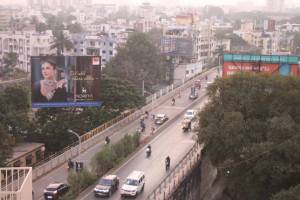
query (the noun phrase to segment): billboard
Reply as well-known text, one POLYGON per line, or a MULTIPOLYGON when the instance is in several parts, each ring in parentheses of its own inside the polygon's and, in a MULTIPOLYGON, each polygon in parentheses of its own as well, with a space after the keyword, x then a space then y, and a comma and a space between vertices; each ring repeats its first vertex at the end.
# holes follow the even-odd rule
POLYGON ((239 72, 246 72, 265 73, 269 73, 273 74, 275 73, 286 76, 293 75, 299 75, 299 68, 298 66, 299 60, 298 56, 284 55, 263 55, 241 54, 233 54, 225 53, 223 59, 224 60, 223 67, 223 78, 239 72))
POLYGON ((101 106, 102 102, 100 100, 100 93, 101 61, 100 56, 33 56, 31 59, 31 85, 32 107, 35 108, 62 107, 82 107, 101 106))

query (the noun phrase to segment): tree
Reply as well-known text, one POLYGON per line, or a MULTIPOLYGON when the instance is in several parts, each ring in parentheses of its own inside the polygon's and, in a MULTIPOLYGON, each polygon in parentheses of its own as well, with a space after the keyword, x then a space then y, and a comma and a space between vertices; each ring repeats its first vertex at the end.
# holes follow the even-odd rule
POLYGON ((67 29, 71 32, 69 33, 79 33, 83 32, 83 29, 80 23, 73 23, 75 24, 71 24, 67 25, 67 29))
POLYGON ((206 144, 205 151, 217 168, 219 176, 226 176, 227 184, 226 190, 234 200, 242 199, 247 200, 263 200, 268 199, 282 189, 294 186, 299 184, 300 174, 297 166, 300 160, 300 86, 300 79, 295 77, 284 77, 268 75, 239 74, 229 78, 223 79, 218 79, 214 84, 209 87, 208 93, 211 101, 200 114, 199 119, 199 130, 198 134, 199 142, 206 144))
POLYGON ((14 71, 18 61, 18 54, 13 52, 9 52, 11 53, 5 53, 3 58, 2 59, 1 64, 2 62, 2 68, 0 73, 3 75, 7 75, 8 73, 8 75, 12 73, 14 71))
POLYGON ((271 200, 299 200, 300 198, 300 184, 297 185, 297 186, 290 188, 287 190, 283 190, 278 193, 271 198, 271 200))
POLYGON ((69 50, 69 49, 73 48, 73 44, 69 38, 63 31, 55 31, 53 35, 54 35, 54 41, 52 43, 50 48, 52 49, 56 49, 57 51, 57 55, 63 55, 65 49, 69 50))
POLYGON ((28 132, 32 130, 33 126, 30 122, 28 114, 29 112, 29 103, 28 90, 23 87, 15 86, 13 87, 7 87, 4 91, 0 93, 0 106, 1 104, 0 113, 0 120, 2 125, 6 128, 7 132, 16 139, 23 139, 27 137, 28 132))
POLYGON ((0 122, 0 138, 1 136, 0 145, 0 167, 5 167, 6 162, 9 157, 11 156, 12 152, 12 146, 10 137, 7 133, 7 131, 0 122))
POLYGON ((140 106, 144 104, 144 99, 142 95, 138 91, 136 87, 128 81, 109 77, 105 76, 103 76, 101 82, 101 86, 100 91, 102 95, 102 99, 106 108, 116 110, 120 112, 124 111, 125 110, 135 108, 140 106))
POLYGON ((145 86, 148 90, 152 86, 166 80, 166 76, 167 66, 163 65, 163 57, 159 54, 159 50, 155 47, 147 35, 143 33, 136 32, 129 36, 125 47, 118 49, 118 54, 109 62, 104 70, 105 73, 112 77, 116 77, 120 79, 127 80, 133 83, 138 88, 142 88, 142 82, 145 81, 145 86))

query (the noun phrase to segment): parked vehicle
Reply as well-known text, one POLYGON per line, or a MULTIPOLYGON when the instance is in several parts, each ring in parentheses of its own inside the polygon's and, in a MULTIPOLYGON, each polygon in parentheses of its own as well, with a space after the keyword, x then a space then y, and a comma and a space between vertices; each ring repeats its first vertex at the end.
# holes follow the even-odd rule
POLYGON ((168 116, 165 114, 157 114, 155 117, 155 123, 156 125, 160 125, 164 123, 168 120, 168 116))
POLYGON ((102 177, 99 182, 94 189, 94 194, 97 198, 97 196, 104 197, 102 196, 110 197, 114 192, 118 190, 119 182, 119 178, 115 175, 108 175, 103 177, 102 177))
POLYGON ((138 171, 133 171, 127 178, 120 191, 120 193, 122 197, 127 196, 131 196, 135 197, 144 190, 145 182, 145 176, 144 172, 138 171))
POLYGON ((51 185, 50 183, 44 191, 44 196, 45 200, 58 200, 69 191, 70 187, 68 184, 62 183, 52 183, 51 185))

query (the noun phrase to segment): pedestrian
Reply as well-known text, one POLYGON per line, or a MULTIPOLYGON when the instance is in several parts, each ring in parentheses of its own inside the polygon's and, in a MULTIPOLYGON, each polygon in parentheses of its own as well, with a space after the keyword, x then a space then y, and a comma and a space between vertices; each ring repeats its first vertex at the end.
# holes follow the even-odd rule
POLYGON ((151 134, 154 134, 155 128, 153 127, 151 127, 151 134))

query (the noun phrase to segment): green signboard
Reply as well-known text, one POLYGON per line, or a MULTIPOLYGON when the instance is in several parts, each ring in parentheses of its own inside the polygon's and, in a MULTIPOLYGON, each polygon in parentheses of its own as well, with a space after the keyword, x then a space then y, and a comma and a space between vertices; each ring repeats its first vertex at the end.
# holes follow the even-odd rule
POLYGON ((279 63, 298 64, 299 62, 299 58, 298 56, 290 55, 262 55, 244 54, 233 54, 225 53, 223 59, 224 57, 224 62, 254 62, 273 63, 279 63))

